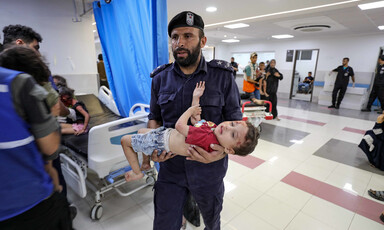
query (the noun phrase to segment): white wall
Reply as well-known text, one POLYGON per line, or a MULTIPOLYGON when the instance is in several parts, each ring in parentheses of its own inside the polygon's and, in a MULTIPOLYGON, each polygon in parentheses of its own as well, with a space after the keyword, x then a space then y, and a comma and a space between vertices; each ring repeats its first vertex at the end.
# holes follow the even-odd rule
MULTIPOLYGON (((31 1, 21 0, 13 0, 11 1, 2 1, 0 8, 0 25, 1 31, 6 26, 10 24, 21 24, 31 27, 43 37, 40 50, 48 63, 52 74, 71 75, 81 78, 82 74, 86 75, 90 74, 94 76, 91 79, 93 83, 97 83, 97 77, 96 56, 91 17, 93 17, 90 13, 81 18, 83 22, 71 22, 74 17, 74 8, 72 0, 35 0, 31 1)), ((88 93, 97 92, 97 89, 92 88, 87 92, 77 92, 80 93, 88 93)), ((1 42, 3 41, 3 34, 0 32, 1 42)), ((80 14, 82 9, 78 9, 80 14)), ((76 91, 76 85, 73 86, 76 91)))
POLYGON ((328 72, 341 64, 343 57, 350 57, 349 63, 355 70, 357 82, 366 82, 366 77, 371 75, 376 65, 380 46, 384 46, 383 34, 379 35, 375 35, 344 37, 303 40, 290 39, 284 40, 271 40, 246 44, 216 45, 216 58, 225 60, 229 60, 232 54, 238 52, 271 51, 275 51, 275 55, 277 63, 276 67, 284 74, 284 79, 280 83, 279 92, 285 95, 289 95, 291 83, 293 67, 293 62, 286 62, 286 51, 292 49, 319 49, 319 57, 317 69, 316 80, 322 80, 325 72, 328 72))

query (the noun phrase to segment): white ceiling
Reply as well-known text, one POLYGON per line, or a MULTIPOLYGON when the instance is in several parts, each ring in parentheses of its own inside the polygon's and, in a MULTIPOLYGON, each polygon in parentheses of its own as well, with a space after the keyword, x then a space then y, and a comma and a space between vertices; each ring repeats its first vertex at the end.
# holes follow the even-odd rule
POLYGON ((252 42, 272 39, 271 36, 278 34, 290 34, 296 37, 290 39, 308 39, 320 37, 345 36, 350 36, 374 34, 383 34, 383 42, 384 40, 384 31, 380 31, 376 26, 384 25, 384 8, 363 11, 356 6, 359 4, 373 2, 375 0, 358 0, 354 1, 342 0, 264 0, 195 0, 191 1, 179 0, 167 0, 168 14, 168 21, 179 12, 187 10, 194 12, 202 16, 206 26, 205 31, 208 40, 208 44, 216 43, 221 43, 221 40, 236 37, 243 43, 248 43, 252 42), (300 25, 305 25, 309 23, 330 25, 331 29, 318 32, 306 32, 294 31, 293 27, 300 25), (245 18, 252 17, 254 18, 240 22, 249 24, 249 27, 237 29, 228 29, 222 26, 229 23, 224 23, 220 25, 211 25, 218 23, 245 18), (321 8, 305 10, 307 8, 335 3, 339 3, 339 5, 329 6, 325 6, 321 8), (218 11, 211 13, 204 11, 209 6, 215 6, 218 11), (259 17, 268 14, 276 14, 271 16, 259 17))

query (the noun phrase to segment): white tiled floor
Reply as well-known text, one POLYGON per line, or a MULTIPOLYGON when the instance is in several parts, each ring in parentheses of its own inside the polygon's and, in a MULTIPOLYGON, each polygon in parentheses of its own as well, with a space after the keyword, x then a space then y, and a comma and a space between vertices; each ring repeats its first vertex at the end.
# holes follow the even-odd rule
MULTIPOLYGON (((301 142, 288 147, 264 140, 261 140, 252 156, 265 160, 265 162, 253 170, 236 162, 230 161, 225 183, 226 189, 223 210, 221 214, 222 230, 251 230, 255 229, 268 230, 284 229, 289 230, 326 230, 330 229, 339 230, 373 230, 384 229, 382 224, 367 218, 280 181, 287 175, 293 171, 342 189, 348 183, 357 195, 371 199, 367 194, 367 188, 384 190, 384 176, 359 169, 313 155, 311 155, 332 138, 358 144, 361 138, 360 134, 342 131, 345 126, 357 129, 370 129, 375 122, 301 110, 293 108, 278 107, 280 115, 294 116, 305 119, 327 123, 323 126, 320 126, 287 119, 266 121, 271 124, 310 133, 301 142)), ((91 221, 89 215, 90 209, 93 204, 93 195, 90 191, 86 199, 81 199, 69 191, 69 199, 78 207, 78 214, 74 221, 74 228, 78 230, 89 230, 135 229, 144 230, 151 229, 154 216, 153 207, 153 193, 151 186, 128 197, 120 197, 114 191, 103 198, 104 213, 100 221, 91 221)), ((197 228, 189 224, 187 229, 204 229, 203 225, 197 228)), ((135 185, 127 185, 128 189, 135 185)))

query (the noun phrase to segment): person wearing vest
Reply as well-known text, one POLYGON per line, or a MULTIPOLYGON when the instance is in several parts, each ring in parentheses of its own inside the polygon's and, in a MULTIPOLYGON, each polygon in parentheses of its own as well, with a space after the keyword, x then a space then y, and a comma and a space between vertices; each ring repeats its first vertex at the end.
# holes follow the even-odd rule
POLYGON ((251 60, 250 64, 245 67, 244 74, 243 86, 243 90, 247 96, 249 96, 252 101, 253 98, 260 99, 260 95, 259 88, 255 87, 257 86, 255 85, 259 83, 256 80, 258 67, 256 62, 257 60, 257 54, 258 53, 254 52, 250 55, 250 60, 251 60))
POLYGON ((55 192, 51 178, 44 169, 45 162, 56 157, 60 142, 60 135, 59 126, 55 118, 50 115, 50 111, 45 102, 46 92, 41 86, 37 85, 32 76, 0 67, 0 102, 2 106, 0 113, 0 127, 2 131, 0 135, 0 178, 1 182, 0 187, 0 229, 10 229, 14 230, 29 229, 63 230, 72 229, 72 222, 69 215, 69 205, 66 199, 62 194, 55 192))

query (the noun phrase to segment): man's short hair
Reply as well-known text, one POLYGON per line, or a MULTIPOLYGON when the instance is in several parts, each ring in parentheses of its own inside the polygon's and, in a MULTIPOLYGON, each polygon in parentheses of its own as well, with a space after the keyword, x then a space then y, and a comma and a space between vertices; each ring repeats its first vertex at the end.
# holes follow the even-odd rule
POLYGON ((4 36, 3 45, 5 45, 14 42, 18 39, 20 39, 24 41, 24 42, 28 44, 34 41, 35 39, 38 43, 42 42, 42 38, 40 34, 34 31, 32 28, 18 24, 16 25, 9 25, 3 28, 3 32, 4 36))
POLYGON ((308 72, 308 74, 312 74, 312 72, 308 72))
POLYGON ((258 143, 258 140, 260 136, 260 134, 257 128, 253 125, 250 122, 246 121, 246 126, 247 124, 248 131, 245 138, 245 142, 238 147, 233 148, 235 152, 235 155, 244 156, 245 156, 253 152, 255 148, 258 143))
POLYGON ((349 58, 348 57, 344 57, 343 60, 347 60, 349 63, 349 58))
POLYGON ((383 61, 384 61, 384 55, 380 55, 379 58, 380 59, 383 61))
POLYGON ((98 55, 98 60, 102 61, 103 59, 103 57, 101 53, 98 55))
POLYGON ((265 63, 264 62, 260 62, 259 65, 265 65, 265 63))

